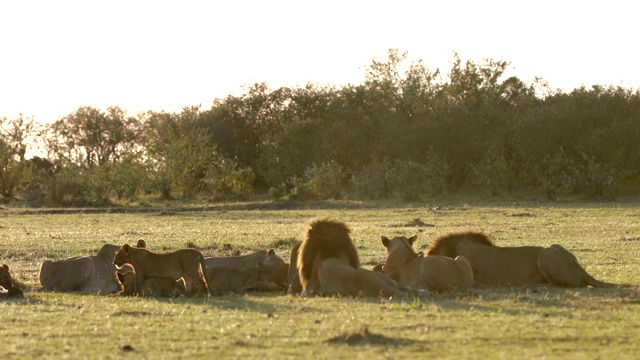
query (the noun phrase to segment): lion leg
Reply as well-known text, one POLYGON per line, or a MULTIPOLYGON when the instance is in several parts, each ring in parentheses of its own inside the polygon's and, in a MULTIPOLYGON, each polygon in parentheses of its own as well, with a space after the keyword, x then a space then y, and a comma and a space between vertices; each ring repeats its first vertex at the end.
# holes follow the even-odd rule
POLYGON ((146 279, 147 278, 143 275, 139 273, 141 272, 136 271, 135 274, 135 281, 133 285, 134 290, 133 293, 134 294, 138 296, 142 296, 141 289, 142 289, 142 285, 146 279))
POLYGON ((201 296, 209 293, 209 288, 207 284, 206 277, 206 268, 204 267, 204 263, 195 268, 190 271, 184 273, 183 277, 186 281, 190 282, 196 286, 197 290, 197 296, 201 296), (200 267, 202 267, 202 272, 200 268, 200 267))
POLYGON ((208 275, 206 266, 204 261, 204 257, 202 255, 199 260, 198 278, 202 280, 204 284, 204 293, 206 294, 213 295, 209 276, 208 275))
POLYGON ((473 271, 469 262, 464 256, 458 256, 454 259, 447 257, 434 255, 424 257, 420 267, 420 277, 425 288, 435 291, 449 291, 455 288, 466 289, 473 287, 473 271))
POLYGON ((289 290, 295 294, 300 294, 302 291, 302 286, 300 281, 298 263, 298 255, 299 249, 302 243, 300 242, 293 246, 290 254, 289 269, 288 276, 287 280, 285 284, 285 290, 289 290))
POLYGON ((461 284, 460 288, 470 288, 473 286, 474 278, 473 274, 473 270, 469 262, 465 256, 459 255, 453 260, 458 268, 460 276, 461 284))
POLYGON ((598 287, 611 287, 616 285, 597 280, 587 273, 578 262, 574 254, 573 254, 559 244, 554 244, 549 247, 542 249, 539 254, 537 260, 538 269, 547 281, 551 284, 568 287, 583 287, 587 286, 598 287))

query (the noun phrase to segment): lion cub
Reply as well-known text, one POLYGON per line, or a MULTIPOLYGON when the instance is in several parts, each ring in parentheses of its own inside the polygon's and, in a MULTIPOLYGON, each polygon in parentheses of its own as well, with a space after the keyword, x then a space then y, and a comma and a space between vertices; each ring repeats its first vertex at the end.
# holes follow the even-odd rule
POLYGON ((210 292, 210 287, 206 272, 203 255, 198 250, 192 249, 180 249, 170 253, 158 254, 142 248, 137 248, 124 244, 117 252, 113 263, 118 266, 123 266, 126 262, 132 265, 135 271, 135 294, 142 296, 142 287, 146 279, 151 278, 168 278, 175 281, 181 278, 186 282, 194 284, 197 289, 197 295, 202 295, 210 292))

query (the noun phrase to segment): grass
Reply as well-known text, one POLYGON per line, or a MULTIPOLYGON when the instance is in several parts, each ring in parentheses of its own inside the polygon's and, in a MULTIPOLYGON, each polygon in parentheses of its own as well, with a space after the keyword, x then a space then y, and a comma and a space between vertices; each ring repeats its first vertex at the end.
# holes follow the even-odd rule
POLYGON ((0 213, 0 261, 9 265, 20 284, 27 290, 25 300, 0 300, 0 335, 3 340, 3 358, 244 358, 248 357, 273 358, 357 358, 361 359, 430 357, 435 358, 635 358, 640 348, 640 301, 638 261, 640 253, 640 207, 635 203, 540 205, 490 205, 370 207, 358 204, 338 203, 318 208, 278 210, 268 207, 218 207, 210 211, 190 212, 170 211, 141 213, 53 214, 44 215, 6 210, 0 213), (165 251, 187 246, 197 247, 206 255, 228 255, 273 247, 285 260, 294 241, 301 239, 309 219, 320 216, 336 217, 349 223, 365 268, 384 261, 385 253, 379 237, 418 234, 418 247, 425 247, 433 237, 452 230, 475 229, 488 233, 501 246, 561 244, 573 252, 592 275, 605 281, 628 285, 613 289, 567 289, 548 286, 478 288, 471 291, 429 295, 421 299, 333 298, 303 298, 289 294, 255 294, 179 299, 116 298, 89 294, 37 293, 39 265, 46 259, 58 259, 95 253, 103 243, 133 243, 143 237, 151 249, 165 251))

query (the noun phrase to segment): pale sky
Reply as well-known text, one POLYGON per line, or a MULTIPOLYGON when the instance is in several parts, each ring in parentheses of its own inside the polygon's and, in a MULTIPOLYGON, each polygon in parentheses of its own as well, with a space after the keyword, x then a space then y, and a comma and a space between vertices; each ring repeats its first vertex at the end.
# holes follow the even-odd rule
POLYGON ((454 52, 479 63, 488 58, 511 62, 509 74, 529 83, 536 75, 547 81, 551 87, 569 91, 582 85, 610 85, 637 88, 640 83, 640 57, 638 17, 640 6, 631 1, 610 0, 606 2, 548 0, 526 1, 350 1, 346 0, 302 1, 136 1, 58 0, 52 1, 0 0, 0 117, 14 117, 21 113, 42 122, 52 122, 84 105, 104 109, 114 104, 130 111, 162 110, 177 111, 183 106, 198 105, 209 109, 214 99, 241 93, 243 85, 266 81, 272 89, 282 86, 303 86, 309 82, 324 85, 360 84, 364 79, 363 70, 373 58, 384 59, 389 48, 407 51, 410 60, 422 59, 431 70, 438 68, 446 75, 454 52))

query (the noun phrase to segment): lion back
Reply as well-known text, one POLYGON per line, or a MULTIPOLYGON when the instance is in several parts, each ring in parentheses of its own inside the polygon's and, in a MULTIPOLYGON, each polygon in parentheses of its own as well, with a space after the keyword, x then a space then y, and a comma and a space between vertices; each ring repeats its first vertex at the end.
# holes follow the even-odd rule
POLYGON ((360 268, 360 263, 357 250, 350 236, 350 230, 346 224, 338 220, 324 218, 311 220, 307 229, 304 240, 299 250, 298 263, 300 278, 303 283, 307 283, 312 273, 314 265, 314 261, 317 257, 321 260, 344 256, 348 259, 351 266, 355 268, 360 268))

